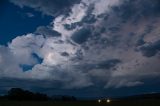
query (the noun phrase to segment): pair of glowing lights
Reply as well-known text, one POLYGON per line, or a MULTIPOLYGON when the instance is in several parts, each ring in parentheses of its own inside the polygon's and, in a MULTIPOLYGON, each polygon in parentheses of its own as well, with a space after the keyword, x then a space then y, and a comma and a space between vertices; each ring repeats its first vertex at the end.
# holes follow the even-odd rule
MULTIPOLYGON (((106 102, 109 103, 112 101, 109 99, 107 99, 106 102)), ((98 102, 99 103, 101 103, 103 101, 99 99, 98 102)))

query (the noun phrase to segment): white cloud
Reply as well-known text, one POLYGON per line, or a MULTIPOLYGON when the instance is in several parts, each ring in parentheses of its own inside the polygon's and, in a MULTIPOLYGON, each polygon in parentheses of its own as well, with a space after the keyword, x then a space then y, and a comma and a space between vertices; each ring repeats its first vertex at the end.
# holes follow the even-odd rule
POLYGON ((2 53, 0 55, 0 61, 3 67, 1 67, 3 71, 0 77, 19 78, 23 79, 42 80, 54 81, 58 81, 63 84, 63 87, 68 88, 77 88, 89 86, 91 85, 91 83, 88 77, 83 72, 79 71, 77 71, 77 72, 70 68, 69 68, 73 63, 69 60, 76 57, 76 53, 79 49, 79 46, 72 45, 72 44, 66 41, 61 41, 63 40, 59 37, 55 38, 56 37, 52 37, 44 38, 42 35, 28 34, 27 35, 19 36, 12 40, 12 41, 9 45, 9 47, 2 47, 5 49, 0 51, 6 52, 6 54, 2 53), (23 72, 23 70, 20 66, 20 64, 33 65, 33 68, 27 71, 23 72), (32 56, 33 53, 43 59, 42 63, 39 63, 36 58, 32 56), (67 56, 60 55, 64 52, 68 54, 67 56), (13 64, 11 65, 7 66, 9 65, 7 64, 13 64), (75 77, 78 75, 80 77, 75 77), (83 80, 80 79, 82 78, 83 80))
POLYGON ((70 23, 80 22, 86 14, 87 10, 88 7, 81 3, 79 4, 75 4, 72 8, 72 10, 69 16, 69 17, 66 18, 65 21, 66 24, 72 24, 70 23))
POLYGON ((17 59, 15 58, 10 50, 9 48, 8 50, 8 48, 4 46, 0 46, 0 78, 10 77, 13 78, 23 78, 22 70, 21 69, 18 64, 17 59))
POLYGON ((13 39, 11 43, 10 42, 9 47, 19 62, 21 64, 36 64, 36 59, 34 59, 32 55, 33 53, 37 55, 44 60, 43 62, 47 64, 56 65, 64 63, 65 64, 69 59, 70 58, 74 57, 76 52, 77 51, 79 47, 77 47, 66 41, 62 41, 61 38, 57 38, 53 37, 45 38, 41 35, 28 34, 26 35, 16 37, 18 38, 13 39), (68 53, 69 56, 64 56, 60 55, 64 52, 68 53), (22 58, 20 59, 17 58, 22 58))
POLYGON ((78 49, 79 48, 73 45, 68 42, 64 41, 62 43, 57 41, 62 39, 51 38, 47 38, 45 42, 43 47, 42 47, 40 52, 42 53, 44 59, 44 63, 54 65, 62 64, 66 64, 69 59, 75 56, 76 51, 77 52, 78 49), (69 56, 66 56, 60 55, 65 52, 68 53, 69 56))
POLYGON ((36 59, 33 58, 33 53, 38 54, 39 51, 45 40, 43 36, 42 35, 38 35, 36 36, 33 34, 26 34, 28 35, 19 36, 12 40, 12 41, 9 45, 9 47, 13 53, 14 57, 17 58, 17 62, 18 60, 20 64, 27 64, 29 65, 36 64, 37 60, 36 62, 36 59))
POLYGON ((61 15, 56 18, 53 23, 54 23, 53 30, 54 30, 62 34, 63 39, 67 39, 66 38, 71 36, 77 29, 77 28, 73 30, 70 31, 64 28, 65 23, 66 24, 70 25, 74 23, 79 22, 85 17, 88 7, 87 8, 84 4, 80 3, 81 4, 75 4, 72 8, 71 14, 70 12, 68 17, 64 16, 66 15, 61 15))
POLYGON ((119 0, 97 0, 99 1, 95 0, 82 0, 80 4, 75 4, 71 9, 72 11, 68 14, 70 15, 66 17, 65 15, 61 15, 56 18, 53 23, 54 24, 53 29, 54 30, 62 34, 63 38, 63 39, 67 39, 66 38, 71 36, 75 31, 81 28, 82 27, 77 27, 76 29, 70 30, 65 29, 64 26, 66 24, 70 25, 77 22, 81 22, 81 21, 84 17, 88 15, 88 12, 89 9, 91 5, 94 5, 94 10, 90 13, 89 14, 100 15, 104 13, 109 12, 111 6, 114 6, 119 4, 119 0))

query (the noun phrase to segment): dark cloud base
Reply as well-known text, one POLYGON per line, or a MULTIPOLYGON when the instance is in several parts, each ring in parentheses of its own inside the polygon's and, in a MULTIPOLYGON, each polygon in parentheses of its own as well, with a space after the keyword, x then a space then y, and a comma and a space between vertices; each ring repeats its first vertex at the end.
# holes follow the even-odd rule
MULTIPOLYGON (((0 83, 1 87, 0 90, 1 94, 6 94, 9 89, 12 88, 19 87, 17 88, 22 88, 28 90, 30 90, 34 92, 42 92, 48 94, 49 96, 58 95, 71 95, 75 96, 79 98, 89 98, 106 97, 123 97, 125 93, 125 96, 140 94, 151 93, 156 92, 160 92, 159 88, 160 86, 156 84, 160 82, 155 82, 149 81, 145 86, 141 86, 128 88, 121 88, 115 89, 111 88, 107 89, 103 89, 99 86, 95 87, 90 87, 83 89, 76 89, 72 90, 68 89, 62 89, 58 88, 57 90, 57 86, 53 85, 55 84, 55 82, 51 82, 53 83, 47 81, 47 83, 41 83, 46 81, 45 80, 43 81, 25 80, 17 79, 1 78, 0 83), (52 84, 52 86, 49 85, 52 84), (24 85, 25 82, 25 87, 24 85)), ((155 78, 151 80, 156 80, 159 78, 155 78)))

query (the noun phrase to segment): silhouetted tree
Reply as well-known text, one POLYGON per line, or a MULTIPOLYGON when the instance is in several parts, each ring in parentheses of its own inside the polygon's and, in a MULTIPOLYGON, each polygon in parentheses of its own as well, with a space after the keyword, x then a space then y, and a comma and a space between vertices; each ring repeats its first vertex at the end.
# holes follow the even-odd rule
POLYGON ((35 93, 25 90, 23 90, 19 88, 12 88, 12 89, 8 91, 8 95, 7 95, 9 100, 41 100, 41 101, 45 100, 45 101, 50 99, 47 95, 39 93, 35 93))
POLYGON ((76 98, 73 96, 62 96, 62 101, 76 101, 76 98))
POLYGON ((8 94, 4 96, 0 96, 0 100, 11 100, 26 101, 28 100, 31 101, 29 100, 34 101, 45 101, 49 100, 60 101, 76 101, 77 99, 73 96, 59 96, 53 97, 51 98, 46 95, 47 94, 38 93, 34 93, 30 91, 21 89, 22 88, 11 88, 8 92, 8 94))

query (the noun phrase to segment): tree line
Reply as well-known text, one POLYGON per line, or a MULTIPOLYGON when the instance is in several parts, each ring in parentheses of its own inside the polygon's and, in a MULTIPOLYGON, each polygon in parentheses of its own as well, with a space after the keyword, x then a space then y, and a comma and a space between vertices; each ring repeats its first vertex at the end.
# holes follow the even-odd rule
POLYGON ((41 93, 34 93, 30 91, 21 89, 22 88, 12 88, 8 91, 7 95, 1 96, 0 95, 0 100, 11 100, 26 101, 75 101, 77 100, 76 97, 72 96, 68 96, 64 95, 60 96, 55 96, 49 97, 48 95, 41 93))

